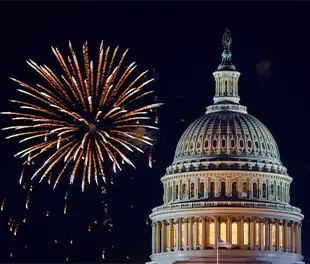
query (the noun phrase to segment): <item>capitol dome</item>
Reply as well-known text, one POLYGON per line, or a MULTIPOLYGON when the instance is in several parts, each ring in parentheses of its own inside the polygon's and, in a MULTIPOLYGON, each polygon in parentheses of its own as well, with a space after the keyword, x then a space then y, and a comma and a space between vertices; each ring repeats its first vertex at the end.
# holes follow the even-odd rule
POLYGON ((184 132, 177 145, 173 162, 166 170, 165 174, 161 179, 163 186, 163 205, 153 208, 150 218, 152 222, 152 264, 238 263, 291 264, 304 263, 301 251, 301 223, 304 217, 300 209, 290 205, 290 187, 293 179, 289 176, 286 168, 281 162, 277 145, 271 133, 259 120, 247 113, 247 108, 240 104, 238 81, 240 74, 233 64, 230 49, 232 40, 228 29, 224 34, 222 42, 224 49, 221 63, 213 74, 215 81, 215 89, 214 104, 207 107, 205 114, 193 122, 184 132))

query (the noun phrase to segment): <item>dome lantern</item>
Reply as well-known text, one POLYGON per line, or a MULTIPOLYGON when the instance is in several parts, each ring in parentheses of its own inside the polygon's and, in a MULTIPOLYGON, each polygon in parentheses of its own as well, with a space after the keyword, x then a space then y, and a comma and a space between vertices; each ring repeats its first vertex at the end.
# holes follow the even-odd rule
POLYGON ((217 71, 213 73, 216 83, 216 88, 215 95, 213 99, 215 104, 228 104, 226 103, 239 104, 240 99, 238 93, 238 81, 240 74, 236 69, 232 62, 232 55, 230 51, 232 40, 230 33, 227 28, 223 36, 222 42, 224 49, 222 56, 222 62, 218 67, 217 71))

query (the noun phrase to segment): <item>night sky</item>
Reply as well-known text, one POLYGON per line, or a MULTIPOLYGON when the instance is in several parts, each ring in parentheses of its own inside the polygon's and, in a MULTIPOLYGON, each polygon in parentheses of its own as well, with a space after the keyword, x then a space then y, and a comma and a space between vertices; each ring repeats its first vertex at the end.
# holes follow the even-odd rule
MULTIPOLYGON (((79 186, 73 186, 68 197, 68 214, 63 214, 65 188, 61 186, 54 192, 48 184, 34 185, 26 222, 24 225, 26 191, 17 184, 21 170, 21 160, 12 157, 21 149, 16 140, 5 141, 6 131, 0 131, 0 165, 1 169, 0 200, 7 198, 4 210, 0 215, 1 229, 0 261, 20 262, 25 261, 64 262, 68 256, 69 262, 145 262, 151 252, 151 227, 145 222, 153 207, 161 205, 163 192, 160 179, 165 173, 165 168, 171 164, 178 139, 189 124, 204 113, 206 106, 212 104, 215 86, 212 74, 220 63, 222 50, 221 39, 226 27, 230 29, 233 39, 232 46, 233 62, 240 73, 239 92, 242 104, 248 106, 248 112, 263 122, 270 130, 277 142, 282 160, 293 180, 291 187, 291 204, 302 209, 305 216, 302 227, 303 251, 306 261, 310 261, 310 208, 308 202, 310 169, 309 108, 310 84, 309 80, 310 66, 309 36, 310 20, 310 3, 264 2, 259 3, 165 2, 65 3, 2 3, 0 5, 1 38, 0 111, 7 111, 11 106, 8 100, 20 96, 15 89, 20 87, 8 78, 15 77, 30 84, 44 83, 25 62, 28 58, 49 66, 57 72, 61 73, 50 46, 57 46, 64 55, 68 55, 68 40, 72 41, 76 52, 81 56, 82 43, 88 39, 91 57, 96 58, 101 40, 113 47, 120 45, 121 50, 130 49, 126 63, 136 61, 140 71, 155 69, 159 76, 155 89, 160 102, 165 104, 159 111, 160 132, 157 136, 153 170, 148 167, 146 155, 136 157, 137 170, 127 168, 121 173, 117 173, 114 185, 108 190, 108 196, 102 196, 101 190, 92 185, 81 195, 79 186), (8 218, 14 219, 20 224, 17 236, 9 231, 8 218), (111 218, 112 226, 102 224, 106 217, 111 218), (103 199, 108 205, 108 217, 104 210, 103 199), (101 252, 105 247, 106 259, 102 261, 101 252)), ((9 118, 0 116, 1 128, 12 124, 9 118)))

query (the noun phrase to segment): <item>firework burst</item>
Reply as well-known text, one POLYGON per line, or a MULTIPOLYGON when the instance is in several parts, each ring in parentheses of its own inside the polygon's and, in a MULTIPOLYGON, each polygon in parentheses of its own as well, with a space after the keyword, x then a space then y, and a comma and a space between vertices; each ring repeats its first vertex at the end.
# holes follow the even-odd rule
MULTIPOLYGON (((34 173, 31 179, 39 176, 41 181, 46 178, 50 181, 51 171, 57 171, 54 183, 54 189, 61 177, 66 171, 71 174, 69 182, 73 184, 77 175, 77 171, 81 171, 82 191, 93 179, 98 185, 98 177, 106 182, 105 172, 103 164, 104 160, 110 160, 114 170, 121 169, 121 164, 126 163, 135 168, 127 153, 136 151, 142 152, 141 143, 152 147, 152 138, 136 132, 139 128, 148 129, 159 129, 149 124, 150 120, 149 112, 161 105, 159 102, 147 105, 139 105, 144 97, 154 92, 147 91, 146 87, 152 80, 144 80, 147 71, 135 76, 136 65, 135 61, 126 67, 122 66, 128 49, 121 56, 117 63, 118 46, 112 53, 109 46, 105 51, 102 41, 100 46, 97 67, 90 61, 87 41, 83 46, 83 66, 79 62, 69 41, 70 55, 66 61, 57 48, 52 49, 64 73, 59 78, 47 65, 39 65, 30 59, 27 63, 47 82, 47 86, 40 85, 32 86, 13 78, 22 88, 17 90, 31 101, 9 100, 18 105, 22 111, 1 113, 15 116, 11 119, 23 123, 2 129, 14 132, 6 138, 21 138, 20 143, 26 142, 30 145, 14 155, 24 159, 23 165, 30 165, 36 160, 43 162, 34 173)), ((24 168, 19 182, 21 183, 24 172, 24 168)))

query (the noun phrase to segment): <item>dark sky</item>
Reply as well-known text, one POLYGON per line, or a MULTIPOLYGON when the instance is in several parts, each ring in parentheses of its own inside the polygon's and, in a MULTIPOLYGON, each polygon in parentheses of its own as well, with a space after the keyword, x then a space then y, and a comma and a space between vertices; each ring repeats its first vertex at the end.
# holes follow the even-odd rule
MULTIPOLYGON (((119 44, 122 50, 130 48, 127 62, 137 61, 140 71, 155 68, 160 77, 155 88, 160 101, 165 103, 160 112, 160 132, 158 136, 158 143, 154 153, 155 164, 153 170, 148 169, 146 157, 139 159, 137 170, 128 169, 117 175, 117 179, 106 200, 109 204, 109 216, 114 224, 111 233, 101 223, 107 215, 103 213, 100 190, 91 188, 81 195, 78 188, 69 198, 68 215, 63 214, 64 201, 62 188, 55 192, 50 191, 50 187, 43 184, 34 189, 29 208, 27 225, 22 223, 25 213, 25 191, 17 183, 21 169, 19 160, 12 157, 20 149, 16 142, 3 140, 7 133, 1 132, 0 143, 0 160, 1 172, 0 199, 7 197, 6 207, 1 216, 1 238, 0 261, 51 261, 64 262, 67 256, 70 261, 101 261, 101 249, 106 248, 107 261, 145 262, 150 254, 151 227, 146 224, 146 218, 152 208, 162 203, 162 190, 160 179, 165 173, 165 168, 171 164, 178 139, 189 124, 204 113, 206 106, 211 104, 215 86, 212 74, 216 69, 221 60, 221 38, 226 27, 231 29, 233 62, 241 73, 239 89, 242 104, 247 106, 249 112, 260 120, 270 129, 278 144, 282 160, 294 180, 291 186, 291 204, 301 208, 305 216, 302 227, 304 255, 309 262, 310 209, 307 196, 310 173, 309 106, 309 89, 310 55, 309 48, 310 4, 305 2, 293 3, 200 2, 170 2, 60 3, 2 3, 0 4, 1 56, 0 77, 1 83, 0 112, 11 108, 7 100, 17 97, 16 84, 8 79, 12 76, 31 84, 39 82, 37 76, 25 61, 30 58, 37 62, 56 68, 57 63, 49 46, 57 46, 64 55, 68 54, 68 40, 72 41, 76 51, 80 53, 84 41, 88 40, 92 57, 96 57, 101 39, 113 47, 119 44), (17 236, 10 232, 7 223, 10 217, 17 220, 20 224, 17 236), (271 67, 262 73, 257 64, 263 61, 271 61, 271 67), (93 232, 86 231, 89 224, 93 232), (98 225, 94 224, 93 219, 98 219, 98 225), (51 216, 45 216, 48 209, 51 216), (68 243, 72 237, 74 244, 68 243), (56 237, 58 244, 53 243, 56 237), (11 251, 14 257, 9 257, 11 251)), ((8 126, 9 120, 1 116, 1 127, 8 126)))

